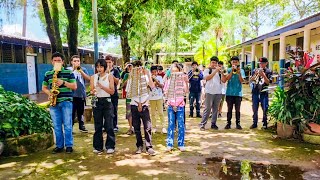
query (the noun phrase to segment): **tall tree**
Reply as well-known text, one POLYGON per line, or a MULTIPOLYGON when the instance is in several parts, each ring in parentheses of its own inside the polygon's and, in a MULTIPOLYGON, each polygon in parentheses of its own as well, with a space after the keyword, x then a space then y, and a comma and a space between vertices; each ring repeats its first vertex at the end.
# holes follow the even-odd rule
POLYGON ((57 4, 57 0, 50 0, 51 9, 50 7, 49 9, 49 4, 47 0, 41 0, 45 19, 46 23, 46 28, 47 34, 49 38, 51 45, 52 52, 58 52, 56 51, 63 53, 63 48, 61 39, 60 35, 59 24, 59 17, 57 4), (51 14, 50 10, 51 12, 52 10, 52 16, 51 14))
POLYGON ((79 6, 80 0, 73 0, 73 8, 71 5, 70 0, 63 0, 65 9, 67 16, 68 19, 67 32, 68 43, 69 51, 68 50, 69 56, 70 56, 78 54, 78 25, 79 13, 80 9, 79 6))

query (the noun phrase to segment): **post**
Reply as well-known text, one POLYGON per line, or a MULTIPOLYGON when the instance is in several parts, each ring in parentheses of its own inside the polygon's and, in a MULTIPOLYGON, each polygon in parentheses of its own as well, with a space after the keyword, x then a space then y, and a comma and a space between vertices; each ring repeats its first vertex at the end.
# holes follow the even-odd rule
POLYGON ((303 50, 305 52, 309 52, 310 50, 310 36, 311 30, 309 28, 305 27, 304 31, 304 35, 303 50))
POLYGON ((286 46, 285 37, 284 35, 280 35, 280 48, 279 53, 280 51, 279 58, 280 59, 279 62, 280 69, 279 80, 279 84, 278 84, 282 90, 284 87, 284 70, 285 62, 286 46))
POLYGON ((251 73, 252 75, 255 68, 256 64, 255 59, 255 44, 253 43, 251 47, 251 73))
POLYGON ((245 56, 246 58, 245 53, 245 47, 243 46, 241 50, 241 63, 240 64, 241 68, 244 68, 245 60, 245 56))
POLYGON ((27 12, 27 0, 23 0, 25 1, 22 3, 24 3, 23 14, 23 23, 22 36, 25 37, 26 37, 26 30, 27 18, 26 20, 27 12))
POLYGON ((266 40, 264 40, 263 45, 263 57, 267 57, 265 58, 269 59, 268 54, 268 41, 266 40))
POLYGON ((92 10, 93 22, 94 38, 94 62, 96 62, 97 61, 99 57, 98 40, 98 25, 97 8, 97 0, 92 0, 92 10))

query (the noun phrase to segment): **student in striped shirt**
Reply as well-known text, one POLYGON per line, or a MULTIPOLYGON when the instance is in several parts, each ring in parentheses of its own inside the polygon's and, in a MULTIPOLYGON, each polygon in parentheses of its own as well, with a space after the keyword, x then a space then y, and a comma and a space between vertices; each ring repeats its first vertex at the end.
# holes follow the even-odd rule
MULTIPOLYGON (((56 140, 56 147, 52 153, 59 153, 64 151, 64 147, 66 147, 66 153, 72 153, 73 151, 72 119, 72 105, 73 95, 72 90, 77 89, 77 84, 72 71, 62 67, 61 71, 57 75, 58 80, 57 80, 56 84, 59 88, 59 92, 60 92, 57 96, 57 102, 55 106, 50 106, 50 112, 54 127, 54 131, 56 140), (63 126, 64 132, 62 129, 62 124, 63 126)), ((42 86, 42 90, 50 97, 51 93, 50 90, 52 87, 52 80, 54 71, 53 69, 46 72, 42 86)), ((51 60, 53 67, 57 63, 63 64, 64 61, 64 57, 61 53, 57 52, 52 55, 52 60, 51 60)))
POLYGON ((183 72, 183 67, 179 64, 173 64, 171 70, 171 76, 165 84, 164 89, 165 96, 167 97, 168 111, 167 109, 168 115, 168 120, 167 143, 167 151, 171 151, 173 149, 175 128, 175 123, 177 120, 178 128, 178 149, 181 151, 185 151, 184 141, 185 133, 185 126, 184 122, 185 112, 185 105, 184 96, 188 91, 188 87, 186 82, 187 76, 183 72))

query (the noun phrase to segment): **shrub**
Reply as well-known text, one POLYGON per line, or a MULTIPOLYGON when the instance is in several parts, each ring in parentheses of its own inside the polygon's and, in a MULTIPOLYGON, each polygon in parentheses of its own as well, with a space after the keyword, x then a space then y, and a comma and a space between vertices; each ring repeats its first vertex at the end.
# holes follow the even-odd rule
POLYGON ((0 84, 0 130, 2 130, 6 133, 6 137, 15 137, 33 134, 36 133, 51 133, 52 131, 51 126, 52 128, 52 123, 50 115, 48 111, 44 108, 39 107, 37 104, 23 96, 14 92, 9 91, 5 91, 3 87, 0 84))

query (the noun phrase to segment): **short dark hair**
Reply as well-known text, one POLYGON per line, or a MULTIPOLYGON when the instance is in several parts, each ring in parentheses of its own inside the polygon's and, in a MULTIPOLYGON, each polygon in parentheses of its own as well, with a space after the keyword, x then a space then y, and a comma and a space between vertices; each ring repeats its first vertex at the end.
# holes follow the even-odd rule
POLYGON ((106 55, 108 56, 105 56, 104 60, 112 60, 110 61, 114 62, 114 58, 110 55, 106 55))
POLYGON ((214 61, 219 62, 219 58, 217 56, 213 56, 210 58, 210 62, 214 61))
POLYGON ((239 57, 235 56, 233 56, 232 58, 231 56, 231 61, 235 60, 238 61, 239 61, 239 57))
POLYGON ((158 68, 158 70, 163 70, 163 66, 159 65, 158 68))
POLYGON ((193 61, 191 65, 192 65, 196 64, 198 67, 198 63, 195 61, 193 61))
POLYGON ((150 69, 150 71, 157 70, 158 70, 158 67, 156 66, 151 66, 150 69))
POLYGON ((65 59, 63 54, 59 52, 56 52, 52 54, 52 59, 56 57, 60 57, 62 60, 63 62, 64 60, 65 59))
POLYGON ((178 62, 178 60, 174 60, 173 59, 172 64, 176 62, 177 64, 178 62))
POLYGON ((142 66, 142 62, 139 60, 137 60, 132 63, 134 67, 138 67, 142 66))
POLYGON ((219 61, 218 64, 223 65, 224 65, 224 62, 223 61, 219 61))
POLYGON ((100 66, 104 67, 104 70, 108 69, 107 68, 107 64, 105 60, 106 59, 98 59, 96 63, 95 64, 95 70, 99 64, 100 66))
POLYGON ((80 56, 78 55, 73 55, 73 57, 72 55, 70 59, 72 62, 74 58, 79 58, 80 60, 80 56))

